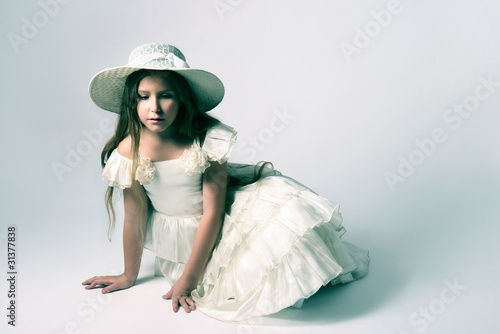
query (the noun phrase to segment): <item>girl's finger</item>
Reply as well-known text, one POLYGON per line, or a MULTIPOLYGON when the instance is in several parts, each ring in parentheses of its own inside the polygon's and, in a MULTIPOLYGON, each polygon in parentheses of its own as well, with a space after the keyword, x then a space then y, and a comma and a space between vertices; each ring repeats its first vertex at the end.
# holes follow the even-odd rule
POLYGON ((178 311, 179 299, 175 297, 172 297, 172 301, 173 311, 176 312, 178 311))
POLYGON ((98 276, 94 276, 94 277, 88 279, 81 284, 87 285, 90 284, 94 281, 99 278, 98 276))
POLYGON ((161 297, 164 299, 168 299, 172 298, 172 290, 173 289, 169 290, 166 294, 161 297))
POLYGON ((124 285, 121 283, 117 281, 113 281, 115 282, 108 281, 109 285, 104 288, 103 289, 102 293, 107 293, 122 289, 124 288, 124 285))
POLYGON ((110 281, 105 279, 96 279, 92 281, 90 285, 85 288, 88 289, 92 289, 96 287, 98 285, 109 285, 113 283, 113 282, 110 281))
POLYGON ((103 294, 106 293, 111 292, 115 290, 113 287, 113 285, 110 285, 106 287, 101 290, 101 291, 103 294))
POLYGON ((97 279, 98 281, 99 277, 93 277, 89 279, 88 279, 81 284, 86 285, 88 285, 94 283, 97 279))
POLYGON ((96 281, 94 281, 89 285, 84 288, 86 289, 92 289, 97 285, 96 281))
POLYGON ((196 304, 192 298, 187 298, 186 301, 190 307, 190 310, 194 311, 196 308, 196 304))
POLYGON ((187 298, 185 297, 181 297, 180 299, 180 303, 182 307, 185 311, 187 313, 189 313, 191 310, 187 302, 187 298))
POLYGON ((111 292, 115 290, 116 290, 116 283, 115 282, 108 285, 101 290, 102 293, 106 293, 111 292))

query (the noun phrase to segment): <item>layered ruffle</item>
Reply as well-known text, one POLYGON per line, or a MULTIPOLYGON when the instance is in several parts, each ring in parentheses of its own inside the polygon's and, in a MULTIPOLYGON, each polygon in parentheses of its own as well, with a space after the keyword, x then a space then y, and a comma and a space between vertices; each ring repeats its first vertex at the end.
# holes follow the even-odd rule
MULTIPOLYGON (((339 206, 317 195, 307 188, 284 176, 269 176, 255 183, 239 189, 233 194, 234 199, 225 217, 222 232, 197 288, 192 294, 199 310, 217 319, 228 321, 238 321, 257 316, 274 313, 312 295, 322 286, 330 282, 345 283, 365 275, 369 259, 367 252, 342 241, 340 237, 344 232, 339 206)), ((172 285, 182 273, 184 265, 176 262, 182 258, 165 254, 165 258, 159 259, 159 267, 172 285)), ((157 232, 162 230, 169 231, 169 237, 161 242, 177 244, 178 228, 195 231, 195 224, 182 225, 186 218, 160 219, 171 227, 155 227, 157 232)), ((192 244, 182 243, 186 248, 185 252, 170 250, 189 256, 192 244)), ((161 253, 158 248, 153 250, 157 254, 161 253)))

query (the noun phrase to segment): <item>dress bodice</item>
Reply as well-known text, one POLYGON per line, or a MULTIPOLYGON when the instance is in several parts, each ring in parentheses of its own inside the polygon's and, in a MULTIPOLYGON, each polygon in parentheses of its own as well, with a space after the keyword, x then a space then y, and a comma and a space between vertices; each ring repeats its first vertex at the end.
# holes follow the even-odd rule
POLYGON ((202 174, 188 175, 181 167, 182 160, 178 159, 158 162, 152 162, 156 171, 154 177, 149 183, 144 185, 147 195, 150 199, 153 207, 158 212, 171 216, 194 216, 202 213, 202 174))

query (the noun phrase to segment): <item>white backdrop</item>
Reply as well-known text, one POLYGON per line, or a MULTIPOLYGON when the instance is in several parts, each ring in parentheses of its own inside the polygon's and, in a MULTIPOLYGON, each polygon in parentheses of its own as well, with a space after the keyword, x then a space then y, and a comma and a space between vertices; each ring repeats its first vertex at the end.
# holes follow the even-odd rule
POLYGON ((193 333, 200 330, 217 333, 300 333, 311 329, 318 333, 492 333, 500 330, 494 309, 498 310, 500 262, 499 251, 500 149, 500 73, 499 2, 491 0, 461 1, 388 0, 382 1, 248 1, 240 0, 152 1, 4 0, 0 2, 1 142, 1 226, 2 270, 7 276, 7 226, 16 225, 16 298, 7 298, 11 286, 4 279, 0 285, 3 312, 1 328, 20 333, 193 333), (341 204, 347 239, 370 249, 372 258, 370 275, 348 286, 326 288, 305 302, 303 310, 289 310, 244 324, 224 324, 200 314, 172 314, 170 303, 160 299, 169 288, 161 278, 153 278, 151 256, 146 253, 138 286, 101 298, 99 291, 85 291, 79 284, 92 275, 120 273, 123 262, 119 226, 112 244, 106 240, 106 225, 99 157, 103 144, 111 134, 114 115, 98 109, 88 97, 88 82, 101 69, 126 64, 130 50, 141 44, 155 41, 171 43, 181 49, 191 67, 212 71, 225 82, 226 99, 211 113, 240 132, 232 162, 272 161, 277 169, 299 180, 327 198, 341 204), (7 308, 12 299, 16 302, 16 328, 10 327, 7 308))

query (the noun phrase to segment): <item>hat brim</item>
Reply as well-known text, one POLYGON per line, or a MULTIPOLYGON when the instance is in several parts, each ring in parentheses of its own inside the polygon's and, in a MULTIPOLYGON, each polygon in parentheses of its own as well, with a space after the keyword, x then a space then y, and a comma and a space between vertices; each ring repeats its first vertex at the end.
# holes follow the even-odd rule
POLYGON ((222 100, 224 96, 224 87, 220 79, 212 73, 203 70, 187 68, 173 69, 163 69, 143 67, 122 66, 104 70, 96 74, 92 79, 89 85, 89 93, 92 100, 96 105, 105 110, 117 113, 120 113, 120 109, 126 80, 129 75, 134 72, 142 69, 159 70, 166 70, 178 73, 185 78, 197 99, 200 110, 206 112, 216 107, 222 100))

